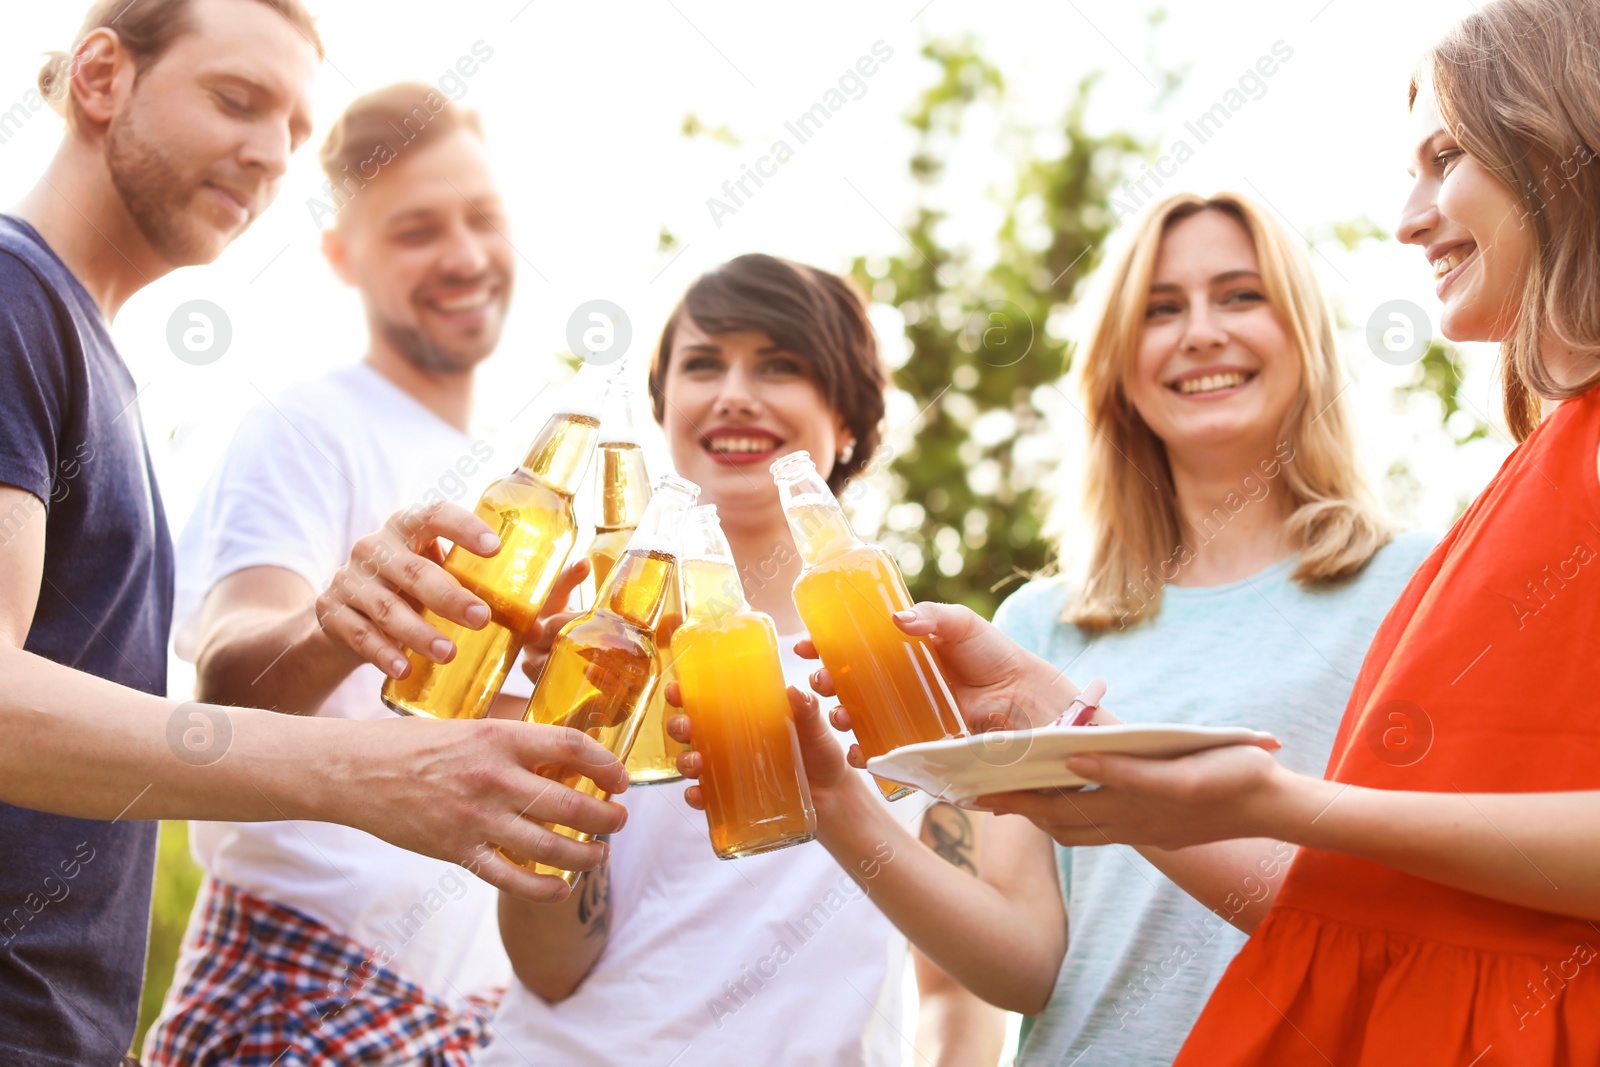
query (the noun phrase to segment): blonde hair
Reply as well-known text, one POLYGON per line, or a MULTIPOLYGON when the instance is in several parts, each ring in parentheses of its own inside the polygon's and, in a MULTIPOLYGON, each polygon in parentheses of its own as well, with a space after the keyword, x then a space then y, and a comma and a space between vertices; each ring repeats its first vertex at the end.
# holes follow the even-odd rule
MULTIPOLYGON (((1287 521, 1287 539, 1300 554, 1292 578, 1304 585, 1336 582, 1356 574, 1393 535, 1357 468, 1332 320, 1304 250, 1248 198, 1224 192, 1209 198, 1179 193, 1157 204, 1138 225, 1124 254, 1110 266, 1108 296, 1079 359, 1089 440, 1084 486, 1084 510, 1091 532, 1087 574, 1064 610, 1062 620, 1098 632, 1159 611, 1163 586, 1187 563, 1196 546, 1184 530, 1165 445, 1140 416, 1127 393, 1142 335, 1150 286, 1163 237, 1175 223, 1206 211, 1217 211, 1239 223, 1252 238, 1267 298, 1300 358, 1303 385, 1284 419, 1276 452, 1258 465, 1264 479, 1279 478, 1293 509, 1287 521)), ((1207 517, 1228 521, 1229 513, 1220 508, 1207 517)))
MULTIPOLYGON (((1540 397, 1561 400, 1585 392, 1600 379, 1600 365, 1579 384, 1564 387, 1555 381, 1539 355, 1547 333, 1592 360, 1600 354, 1600 176, 1595 165, 1600 146, 1600 9, 1593 0, 1495 0, 1461 21, 1424 58, 1443 124, 1465 151, 1516 194, 1532 238, 1534 253, 1524 284, 1514 334, 1502 343, 1504 400, 1508 424, 1518 441, 1525 440, 1541 419, 1540 397)), ((1412 80, 1410 98, 1415 103, 1420 75, 1412 80)))

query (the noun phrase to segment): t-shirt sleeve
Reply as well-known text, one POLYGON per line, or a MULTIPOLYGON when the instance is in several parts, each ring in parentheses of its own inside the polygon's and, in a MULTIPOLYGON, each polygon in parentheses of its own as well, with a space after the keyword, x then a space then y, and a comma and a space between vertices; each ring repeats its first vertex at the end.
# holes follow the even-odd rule
POLYGON ((349 556, 347 507, 352 491, 339 467, 336 434, 323 432, 319 422, 270 406, 255 409, 245 417, 178 540, 178 595, 174 620, 179 654, 184 656, 204 598, 216 583, 240 570, 260 566, 282 567, 302 577, 314 590, 320 590, 349 556))
POLYGON ((1061 607, 1063 588, 1058 581, 1035 580, 1020 587, 997 608, 993 621, 996 627, 1030 652, 1042 654, 1048 637, 1056 624, 1056 617, 1061 607))
POLYGON ((68 401, 67 360, 60 317, 43 282, 23 263, 12 255, 0 252, 0 483, 16 486, 49 503, 60 458, 57 453, 64 422, 71 407, 68 401))

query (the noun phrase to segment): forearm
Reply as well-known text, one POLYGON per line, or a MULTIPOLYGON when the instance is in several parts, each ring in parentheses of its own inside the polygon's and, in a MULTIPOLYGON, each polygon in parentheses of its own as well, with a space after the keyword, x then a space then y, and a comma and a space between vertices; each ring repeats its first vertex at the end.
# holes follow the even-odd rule
MULTIPOLYGON (((983 999, 1011 1010, 1034 1012, 1043 1007, 1053 987, 1064 946, 1064 937, 1041 936, 1039 923, 1021 901, 1011 899, 994 885, 954 867, 910 834, 873 795, 868 779, 857 777, 836 799, 837 811, 819 811, 818 840, 863 888, 880 910, 931 960, 983 999)), ((1060 912, 1059 898, 1047 903, 1060 912)), ((911 797, 899 803, 918 803, 911 797)))
POLYGON ((546 1002, 556 1003, 570 996, 594 967, 608 939, 610 914, 608 866, 585 873, 567 900, 555 905, 532 904, 504 894, 500 894, 499 921, 503 943, 519 981, 546 1002))
POLYGON ((211 628, 197 662, 196 697, 206 702, 246 707, 259 707, 300 714, 313 714, 363 660, 347 646, 330 640, 319 625, 312 606, 288 613, 266 610, 237 611, 211 628))
POLYGON ((1478 794, 1379 790, 1284 774, 1276 828, 1283 837, 1303 845, 1362 858, 1425 879, 1516 905, 1592 920, 1600 916, 1600 792, 1478 794))
POLYGON ((0 738, 0 799, 15 805, 76 817, 104 819, 186 818, 249 821, 289 818, 328 819, 326 786, 344 772, 332 757, 355 742, 335 735, 349 723, 295 722, 259 710, 207 708, 144 694, 8 646, 0 649, 0 738))
POLYGON ((915 1046, 919 1062, 934 1067, 990 1067, 1000 1062, 1005 1039, 1005 1014, 1003 1010, 985 1002, 968 990, 919 951, 912 950, 919 995, 918 1019, 915 1046))
POLYGON ((1269 911, 1297 849, 1287 842, 1263 838, 1232 839, 1173 850, 1145 846, 1137 848, 1139 853, 1173 882, 1222 919, 1250 934, 1269 911))

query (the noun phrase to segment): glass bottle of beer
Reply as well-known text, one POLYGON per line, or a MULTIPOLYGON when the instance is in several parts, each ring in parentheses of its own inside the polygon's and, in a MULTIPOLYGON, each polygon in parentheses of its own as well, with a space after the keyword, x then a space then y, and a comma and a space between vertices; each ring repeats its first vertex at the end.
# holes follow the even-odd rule
POLYGON ((600 429, 597 489, 599 512, 594 537, 587 552, 596 591, 602 586, 609 571, 622 553, 640 520, 651 493, 644 453, 637 435, 632 416, 633 391, 625 386, 619 386, 611 392, 609 408, 617 414, 607 414, 600 429))
POLYGON ((685 535, 681 571, 686 620, 675 636, 674 651, 684 710, 691 717, 694 745, 704 761, 700 781, 713 851, 723 860, 750 856, 810 841, 815 837, 816 820, 788 698, 774 622, 768 615, 750 609, 713 505, 693 508, 685 535))
POLYGON ((456 646, 456 655, 446 664, 437 664, 415 650, 406 650, 411 669, 404 678, 386 680, 380 693, 385 704, 394 711, 445 719, 484 718, 521 650, 530 627, 569 557, 577 536, 572 498, 594 452, 607 383, 601 368, 586 364, 564 391, 557 411, 550 416, 519 467, 486 489, 474 512, 501 538, 497 554, 485 558, 453 545, 443 566, 463 587, 488 603, 492 618, 482 630, 474 630, 424 610, 422 618, 456 646))
MULTIPOLYGON (((568 623, 557 636, 523 718, 533 724, 567 726, 587 732, 622 760, 626 758, 638 732, 648 700, 660 674, 660 657, 653 638, 671 586, 677 585, 679 546, 684 518, 700 492, 695 484, 667 475, 659 481, 635 533, 598 592, 594 608, 568 623)), ((607 796, 594 782, 568 767, 540 769, 542 773, 591 796, 607 796)), ((557 875, 573 885, 577 875, 536 863, 531 866, 536 873, 557 875)), ((590 837, 565 827, 546 824, 549 828, 580 841, 590 837)))
MULTIPOLYGON (((606 419, 601 430, 598 488, 600 511, 595 537, 588 551, 596 591, 600 588, 632 534, 651 495, 645 460, 632 419, 632 392, 624 386, 613 392, 611 407, 619 413, 606 419)), ((670 652, 671 636, 683 617, 676 583, 669 588, 668 599, 655 634, 657 648, 664 662, 661 682, 655 687, 627 763, 631 785, 659 784, 680 780, 675 757, 688 748, 672 739, 665 731, 666 708, 664 696, 666 685, 674 678, 670 652)))
MULTIPOLYGON (((893 623, 892 614, 913 606, 904 579, 888 551, 857 539, 833 494, 804 451, 781 457, 771 468, 804 568, 793 589, 794 601, 825 667, 831 674, 841 704, 848 709, 863 758, 871 758, 907 744, 964 736, 968 732, 938 665, 931 643, 926 638, 907 636, 893 623)), ((879 779, 879 786, 889 799, 899 799, 912 789, 879 779)))

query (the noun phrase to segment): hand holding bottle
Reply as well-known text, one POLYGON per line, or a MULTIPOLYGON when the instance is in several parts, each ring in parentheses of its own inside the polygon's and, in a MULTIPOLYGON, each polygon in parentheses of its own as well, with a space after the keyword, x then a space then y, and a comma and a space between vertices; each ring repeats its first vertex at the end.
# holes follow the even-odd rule
MULTIPOLYGON (((895 626, 908 635, 931 639, 948 685, 968 728, 975 734, 999 729, 1016 730, 1042 727, 1054 721, 1079 693, 1079 688, 1055 666, 1023 649, 992 624, 964 606, 922 602, 891 616, 895 626)), ((826 666, 811 674, 811 688, 824 697, 836 696, 835 682, 826 666)), ((853 729, 849 710, 841 705, 833 710, 831 719, 837 730, 853 729)), ((795 651, 804 658, 817 659, 817 651, 809 640, 796 644, 795 651)), ((852 766, 865 767, 858 746, 852 744, 848 758, 852 766)))
POLYGON ((465 588, 443 568, 444 557, 438 542, 441 537, 479 556, 490 557, 500 550, 500 539, 486 523, 465 508, 441 501, 395 512, 381 529, 355 542, 348 560, 317 598, 314 610, 323 633, 395 679, 410 673, 405 650, 410 649, 438 664, 448 662, 455 654, 455 644, 422 619, 422 609, 477 631, 489 622, 490 606, 465 588))

